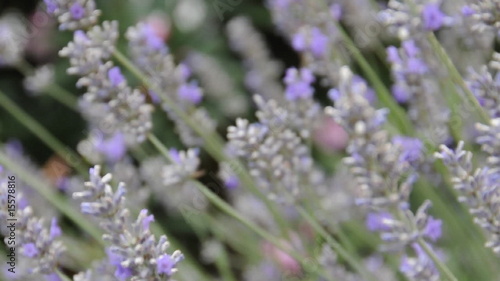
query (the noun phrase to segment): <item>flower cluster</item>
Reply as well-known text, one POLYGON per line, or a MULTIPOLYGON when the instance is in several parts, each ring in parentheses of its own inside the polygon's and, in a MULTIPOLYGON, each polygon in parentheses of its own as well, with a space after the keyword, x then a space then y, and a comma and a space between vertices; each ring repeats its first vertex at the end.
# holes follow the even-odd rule
POLYGON ((203 92, 196 81, 189 79, 191 75, 191 71, 186 64, 175 64, 173 56, 169 54, 169 50, 162 38, 154 32, 151 26, 147 23, 140 23, 133 27, 129 28, 126 35, 129 43, 129 52, 134 61, 140 69, 146 73, 151 84, 150 86, 149 93, 154 103, 161 103, 163 108, 174 122, 181 139, 188 146, 198 146, 204 143, 203 141, 178 113, 173 107, 178 108, 192 117, 193 122, 197 123, 208 134, 213 132, 216 126, 215 122, 204 108, 196 106, 202 101, 203 92))
POLYGON ((472 153, 463 149, 464 144, 462 141, 454 151, 444 145, 440 147, 440 152, 435 154, 435 157, 443 160, 450 172, 454 186, 460 193, 459 201, 468 205, 471 213, 475 218, 475 222, 483 228, 488 233, 489 239, 486 246, 491 248, 497 255, 500 254, 500 242, 499 219, 500 210, 498 202, 500 199, 500 190, 498 169, 484 167, 474 170, 472 162, 472 153))
POLYGON ((49 228, 43 219, 35 216, 33 208, 26 204, 19 204, 23 199, 22 193, 12 191, 16 188, 15 183, 15 176, 8 177, 0 166, 0 219, 5 222, 0 229, 0 231, 4 237, 5 244, 9 249, 14 248, 22 254, 22 258, 27 260, 28 274, 36 276, 44 275, 49 276, 55 274, 65 249, 61 241, 57 238, 63 235, 56 218, 52 218, 49 228))
POLYGON ((102 238, 111 245, 108 249, 109 263, 116 267, 115 276, 120 280, 126 280, 132 276, 132 280, 164 280, 177 271, 176 264, 184 258, 178 250, 170 254, 165 253, 170 244, 165 236, 161 236, 157 242, 150 230, 150 225, 154 220, 153 215, 149 215, 147 210, 141 210, 135 222, 130 219, 130 210, 124 207, 126 190, 124 183, 120 183, 114 192, 110 184, 112 174, 100 175, 100 165, 90 169, 90 181, 85 183, 86 190, 72 194, 75 199, 84 200, 81 204, 81 212, 85 214, 99 218, 101 227, 106 231, 102 238))

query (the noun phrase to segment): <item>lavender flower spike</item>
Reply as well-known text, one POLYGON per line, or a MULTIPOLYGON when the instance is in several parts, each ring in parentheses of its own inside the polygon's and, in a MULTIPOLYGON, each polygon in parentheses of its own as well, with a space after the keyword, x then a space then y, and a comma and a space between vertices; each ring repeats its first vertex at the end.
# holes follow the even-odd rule
POLYGON ((124 205, 126 189, 124 183, 120 183, 115 192, 109 184, 112 178, 112 174, 100 175, 100 165, 90 169, 90 181, 85 183, 85 190, 73 194, 74 199, 82 199, 86 202, 81 203, 81 212, 99 218, 101 227, 106 231, 102 238, 110 244, 108 251, 112 257, 112 264, 116 267, 115 276, 120 280, 150 280, 155 281, 170 280, 171 275, 177 271, 175 266, 184 258, 180 251, 175 251, 170 255, 166 253, 169 243, 165 235, 161 236, 157 242, 148 225, 154 220, 153 215, 148 215, 148 210, 142 210, 136 220, 132 221, 130 217, 130 212, 124 205))
POLYGON ((494 253, 500 256, 500 188, 499 173, 498 169, 491 169, 487 166, 473 170, 472 159, 472 153, 463 149, 464 143, 461 141, 455 151, 453 151, 444 145, 440 146, 440 152, 435 152, 435 157, 442 160, 450 172, 453 185, 461 194, 457 200, 464 203, 469 206, 470 213, 474 216, 474 221, 485 230, 489 237, 485 246, 492 249, 494 253))
MULTIPOLYGON (((6 223, 8 218, 16 218, 15 229, 15 240, 12 239, 12 234, 8 235, 11 230, 7 229, 7 223, 0 224, 0 233, 5 237, 4 241, 7 247, 16 246, 18 250, 22 255, 23 262, 27 262, 27 268, 25 273, 20 267, 18 273, 21 276, 25 274, 34 276, 39 274, 50 275, 56 271, 62 255, 65 249, 61 241, 57 238, 61 235, 61 231, 57 223, 56 219, 53 219, 50 227, 47 227, 45 221, 41 218, 35 216, 34 211, 30 205, 23 208, 17 205, 17 210, 12 211, 11 202, 8 201, 9 188, 9 178, 0 170, 0 219, 6 223)), ((22 201, 23 194, 19 193, 15 196, 22 201)))
POLYGON ((59 29, 62 30, 70 30, 85 29, 97 23, 98 19, 101 14, 100 10, 96 9, 96 5, 94 0, 44 0, 45 4, 47 8, 47 12, 56 16, 60 24, 59 29))

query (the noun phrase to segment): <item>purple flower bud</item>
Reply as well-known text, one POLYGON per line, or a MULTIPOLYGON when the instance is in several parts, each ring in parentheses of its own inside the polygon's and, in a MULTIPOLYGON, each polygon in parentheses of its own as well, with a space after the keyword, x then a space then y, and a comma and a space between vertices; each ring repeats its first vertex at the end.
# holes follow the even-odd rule
POLYGON ((124 267, 120 265, 118 265, 116 270, 114 274, 117 279, 121 281, 125 281, 126 280, 133 275, 131 269, 124 267))
POLYGON ((326 53, 328 49, 329 38, 318 28, 317 27, 313 27, 311 32, 311 36, 310 49, 314 56, 319 57, 324 56, 326 53))
POLYGON ((71 15, 73 19, 78 20, 82 19, 85 15, 85 10, 83 6, 78 2, 75 2, 70 8, 69 10, 71 15))
POLYGON ((406 53, 409 57, 413 57, 417 56, 420 52, 420 50, 417 46, 414 40, 407 40, 402 43, 402 46, 406 53))
POLYGON ((340 97, 341 96, 340 92, 336 89, 330 89, 327 94, 330 100, 335 101, 337 101, 340 97))
POLYGON ((434 219, 431 215, 428 219, 427 223, 424 230, 424 235, 434 242, 441 237, 442 233, 442 221, 438 219, 434 219))
POLYGON ((409 73, 421 75, 426 73, 428 69, 427 66, 424 61, 418 58, 412 57, 410 57, 407 62, 407 70, 409 73))
POLYGON ((229 178, 224 181, 224 186, 229 189, 236 189, 239 185, 239 181, 238 177, 234 176, 230 176, 229 178))
POLYGON ((108 161, 114 163, 120 160, 125 154, 127 149, 124 136, 120 133, 117 133, 109 139, 103 140, 99 143, 98 143, 96 148, 99 152, 104 154, 108 161))
POLYGON ((400 59, 399 53, 397 48, 393 46, 389 46, 387 49, 387 51, 388 61, 392 63, 400 63, 401 61, 401 57, 400 59))
POLYGON ((30 243, 23 245, 23 254, 28 257, 32 258, 36 257, 39 253, 39 252, 35 244, 33 243, 30 243))
POLYGON ((182 80, 187 80, 192 74, 192 72, 190 68, 184 63, 180 63, 177 68, 180 74, 182 80))
POLYGON ((342 18, 343 11, 342 10, 342 6, 340 4, 336 3, 330 6, 330 13, 335 20, 338 21, 342 18))
POLYGON ((156 34, 153 28, 148 24, 144 24, 142 27, 142 34, 144 35, 146 42, 147 45, 152 48, 156 50, 160 50, 161 49, 166 48, 165 44, 162 38, 156 34))
POLYGON ((306 39, 303 33, 298 33, 294 35, 292 39, 292 47, 297 51, 304 51, 306 48, 306 39))
POLYGON ((119 67, 112 67, 108 72, 108 78, 112 85, 115 87, 119 86, 122 82, 126 81, 125 80, 124 76, 123 76, 119 67))
POLYGON ((19 209, 24 209, 29 206, 29 202, 26 197, 23 196, 19 201, 19 209))
POLYGON ((173 148, 169 150, 169 154, 172 159, 177 163, 180 163, 181 161, 180 155, 178 150, 174 148, 173 148))
POLYGON ((462 7, 461 12, 464 17, 469 17, 475 14, 476 13, 474 9, 467 5, 466 5, 462 7))
POLYGON ((161 103, 161 100, 157 93, 151 90, 149 91, 149 95, 151 99, 151 100, 154 104, 158 104, 161 103))
POLYGON ((174 259, 169 255, 167 254, 162 254, 157 260, 157 272, 160 274, 165 274, 170 276, 173 272, 172 271, 176 263, 174 259))
POLYGON ((61 236, 62 232, 60 228, 57 223, 57 219, 55 218, 54 217, 51 221, 50 234, 51 238, 55 238, 61 236))
POLYGON ((381 212, 379 213, 369 213, 367 216, 366 221, 366 225, 369 231, 385 231, 390 230, 389 222, 394 219, 393 218, 393 217, 390 213, 386 212, 381 212))
POLYGON ((203 95, 201 88, 195 83, 190 83, 188 84, 184 84, 180 86, 177 93, 179 98, 182 100, 188 101, 192 103, 193 104, 197 104, 201 102, 203 95))
POLYGON ((443 24, 445 15, 440 9, 439 4, 435 3, 427 3, 429 4, 425 5, 422 11, 422 17, 424 25, 424 28, 429 31, 434 31, 440 29, 443 24))
POLYGON ((45 6, 46 4, 47 11, 49 14, 53 14, 58 7, 58 6, 55 0, 44 0, 45 6))
MULTIPOLYGON (((150 223, 155 221, 154 216, 152 214, 145 217, 142 222, 142 226, 144 230, 148 230, 150 225, 150 223)), ((147 209, 143 209, 142 211, 141 209, 141 214, 146 215, 147 215, 148 211, 147 209)))
POLYGON ((287 70, 284 80, 287 86, 285 93, 287 99, 292 101, 301 98, 308 98, 312 96, 314 92, 314 88, 310 84, 315 80, 314 76, 310 70, 305 68, 300 69, 300 73, 296 68, 291 68, 287 70))
POLYGON ((400 157, 400 162, 407 162, 411 163, 419 160, 422 156, 423 148, 424 150, 423 143, 418 139, 409 137, 397 136, 392 139, 394 144, 399 145, 402 149, 400 157))
POLYGON ((410 95, 408 91, 400 85, 396 85, 393 85, 391 89, 392 94, 396 100, 397 101, 400 103, 405 103, 409 101, 410 97, 410 95))
POLYGON ((106 250, 107 257, 108 255, 108 260, 110 264, 115 266, 119 266, 123 260, 123 258, 119 255, 115 253, 108 248, 106 250))
POLYGON ((51 273, 53 274, 45 275, 44 276, 46 281, 62 281, 58 274, 56 273, 51 273))

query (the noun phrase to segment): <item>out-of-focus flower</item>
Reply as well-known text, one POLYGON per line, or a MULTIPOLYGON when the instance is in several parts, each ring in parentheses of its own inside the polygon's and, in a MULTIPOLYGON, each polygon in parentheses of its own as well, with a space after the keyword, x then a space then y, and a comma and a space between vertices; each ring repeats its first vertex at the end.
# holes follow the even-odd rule
POLYGON ((321 147, 327 151, 339 151, 344 149, 347 145, 349 137, 345 130, 340 125, 330 118, 324 118, 317 128, 314 132, 313 137, 317 144, 321 147))

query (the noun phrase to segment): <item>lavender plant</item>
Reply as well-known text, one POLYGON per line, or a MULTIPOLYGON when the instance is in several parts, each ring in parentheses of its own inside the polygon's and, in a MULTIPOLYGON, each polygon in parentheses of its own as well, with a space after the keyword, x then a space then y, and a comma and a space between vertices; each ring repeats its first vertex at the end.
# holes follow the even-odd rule
POLYGON ((244 280, 498 280, 500 244, 499 173, 500 154, 499 83, 500 55, 496 52, 499 6, 496 1, 372 0, 267 0, 264 5, 241 1, 142 1, 141 6, 128 1, 44 0, 30 18, 12 10, 0 15, 0 128, 0 234, 4 240, 1 280, 73 280, 77 281, 244 280), (40 56, 39 41, 56 42, 51 56, 40 56), (39 34, 49 29, 58 40, 47 39, 39 34), (79 128, 56 131, 65 122, 79 128))

